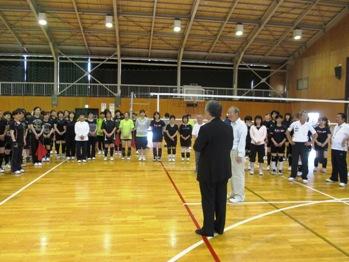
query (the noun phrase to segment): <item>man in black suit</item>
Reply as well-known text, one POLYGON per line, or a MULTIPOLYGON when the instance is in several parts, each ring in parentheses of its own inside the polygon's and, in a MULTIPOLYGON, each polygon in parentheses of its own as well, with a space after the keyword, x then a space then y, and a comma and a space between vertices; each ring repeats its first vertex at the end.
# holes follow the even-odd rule
POLYGON ((204 220, 202 228, 195 231, 196 233, 203 236, 213 236, 215 231, 222 235, 224 231, 226 212, 227 183, 231 176, 231 162, 230 155, 233 144, 233 131, 231 127, 227 125, 220 119, 222 112, 222 106, 216 101, 209 101, 206 105, 206 112, 210 121, 200 128, 198 136, 194 145, 194 150, 200 153, 197 179, 199 182, 202 199, 202 205, 204 220))

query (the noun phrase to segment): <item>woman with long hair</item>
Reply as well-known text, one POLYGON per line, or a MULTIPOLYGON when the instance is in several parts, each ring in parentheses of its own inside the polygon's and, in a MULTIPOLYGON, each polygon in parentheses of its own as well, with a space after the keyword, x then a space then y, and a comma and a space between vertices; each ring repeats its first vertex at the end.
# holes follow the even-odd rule
POLYGON ((112 115, 110 111, 106 109, 105 114, 106 118, 103 123, 102 125, 102 129, 104 133, 105 136, 104 141, 105 146, 104 151, 104 160, 108 160, 108 148, 109 150, 110 160, 114 160, 114 146, 116 129, 116 122, 112 119, 112 115))
POLYGON ((136 120, 136 125, 135 123, 136 131, 136 147, 139 153, 139 161, 144 161, 146 160, 145 155, 145 150, 147 149, 148 139, 147 141, 148 130, 150 125, 150 121, 149 120, 146 116, 145 114, 145 110, 140 110, 139 115, 139 116, 136 120))
POLYGON ((58 117, 54 126, 56 133, 56 140, 55 144, 57 153, 56 157, 57 159, 62 158, 63 158, 66 152, 65 153, 66 146, 65 142, 66 124, 66 119, 64 118, 64 114, 61 110, 59 113, 58 111, 58 117), (60 150, 60 146, 61 148, 61 153, 60 150))
POLYGON ((75 118, 75 114, 74 112, 70 112, 69 114, 69 118, 66 123, 66 133, 65 137, 66 145, 66 159, 68 160, 73 159, 71 160, 75 159, 76 150, 75 133, 75 122, 76 124, 75 118))
POLYGON ((29 123, 29 129, 30 127, 32 133, 31 140, 31 147, 32 161, 35 167, 36 166, 41 166, 42 164, 41 160, 39 160, 36 153, 38 146, 42 141, 42 137, 44 130, 43 126, 43 122, 41 114, 41 108, 39 107, 35 107, 33 111, 33 116, 31 119, 29 123))
POLYGON ((182 117, 182 123, 179 128, 180 140, 181 149, 181 153, 182 161, 189 161, 190 159, 190 152, 192 133, 192 125, 189 124, 189 117, 190 116, 186 115, 182 117))
POLYGON ((174 163, 176 159, 177 134, 178 132, 178 125, 175 123, 175 119, 176 120, 174 115, 171 115, 169 118, 169 122, 166 126, 164 133, 164 136, 167 147, 168 159, 169 162, 173 161, 174 163))
POLYGON ((255 164, 257 153, 258 155, 259 171, 259 175, 263 175, 263 167, 265 152, 265 141, 267 137, 267 130, 266 126, 262 125, 262 117, 259 115, 257 115, 254 120, 254 125, 252 125, 250 129, 251 143, 250 164, 250 174, 253 175, 254 173, 254 162, 255 164))

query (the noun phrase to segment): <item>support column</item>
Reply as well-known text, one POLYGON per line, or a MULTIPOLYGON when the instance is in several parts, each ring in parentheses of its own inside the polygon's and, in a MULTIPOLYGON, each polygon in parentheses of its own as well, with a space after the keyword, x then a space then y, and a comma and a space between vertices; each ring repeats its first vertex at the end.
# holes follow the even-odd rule
POLYGON ((56 57, 54 57, 54 77, 53 94, 51 99, 51 103, 53 107, 57 106, 58 104, 59 85, 59 59, 56 55, 56 57))
POLYGON ((120 96, 121 96, 121 88, 122 78, 121 80, 122 76, 122 62, 120 57, 118 58, 117 75, 117 95, 120 96))
POLYGON ((181 65, 182 64, 178 63, 177 68, 177 93, 180 93, 181 89, 180 91, 181 87, 181 65))
POLYGON ((236 96, 238 95, 238 79, 239 63, 238 65, 236 58, 234 62, 233 80, 233 95, 236 96))

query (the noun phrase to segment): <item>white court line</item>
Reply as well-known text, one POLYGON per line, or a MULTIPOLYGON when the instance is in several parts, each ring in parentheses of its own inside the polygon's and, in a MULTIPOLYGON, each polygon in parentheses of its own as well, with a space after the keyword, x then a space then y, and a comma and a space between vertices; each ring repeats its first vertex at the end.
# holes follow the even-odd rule
MULTIPOLYGON (((338 199, 336 200, 327 200, 315 201, 307 203, 300 204, 277 209, 254 216, 233 224, 225 228, 224 231, 225 232, 229 231, 240 226, 248 223, 265 217, 277 213, 283 212, 283 211, 297 208, 301 207, 314 205, 324 203, 330 203, 343 202, 343 199, 338 199)), ((173 262, 178 260, 196 248, 204 243, 203 240, 202 240, 195 243, 182 251, 167 261, 169 262, 173 262)), ((209 237, 206 239, 210 240, 214 237, 209 237)))
POLYGON ((0 202, 0 206, 1 206, 19 194, 26 189, 39 180, 54 170, 65 162, 67 161, 65 160, 50 169, 38 177, 21 188, 6 198, 0 202))
MULTIPOLYGON (((324 200, 328 200, 326 199, 321 199, 319 200, 307 200, 289 201, 267 201, 269 202, 261 201, 249 201, 237 203, 233 203, 227 202, 227 205, 231 205, 235 206, 240 205, 254 205, 277 204, 298 204, 314 202, 324 200)), ((193 206, 198 206, 202 204, 199 202, 187 202, 189 203, 185 203, 182 205, 193 206)), ((349 199, 349 198, 345 198, 341 200, 348 203, 349 199)))
MULTIPOLYGON (((297 181, 293 181, 295 182, 291 182, 289 183, 294 183, 300 185, 313 191, 328 197, 334 200, 338 200, 338 202, 340 202, 344 204, 349 206, 349 203, 348 203, 342 199, 337 198, 331 195, 314 188, 305 184, 301 183, 297 181)), ((282 178, 286 179, 288 178, 284 177, 282 178)))

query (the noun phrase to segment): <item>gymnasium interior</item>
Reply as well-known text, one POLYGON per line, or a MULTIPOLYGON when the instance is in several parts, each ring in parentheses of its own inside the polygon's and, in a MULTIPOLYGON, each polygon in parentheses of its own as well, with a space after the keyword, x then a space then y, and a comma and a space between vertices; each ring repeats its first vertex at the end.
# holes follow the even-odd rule
MULTIPOLYGON (((197 115, 205 115, 205 104, 210 100, 218 100, 223 108, 223 120, 230 106, 239 107, 241 119, 247 116, 265 115, 273 111, 295 115, 304 109, 312 122, 326 115, 333 131, 338 113, 349 115, 349 0, 0 0, 0 112, 11 112, 20 107, 31 113, 36 106, 46 111, 93 112, 97 115, 105 110, 135 113, 145 110, 146 116, 151 119, 157 110, 163 119, 165 113, 174 115, 178 124, 186 114, 195 122, 197 115)), ((178 152, 176 162, 169 162, 164 144, 162 161, 152 161, 152 150, 149 142, 145 161, 138 161, 136 149, 132 147, 131 160, 124 160, 117 155, 113 161, 104 161, 102 155, 97 155, 95 160, 81 163, 53 156, 40 167, 25 162, 23 175, 14 177, 9 170, 0 175, 0 261, 82 261, 262 261, 349 261, 349 189, 325 182, 332 170, 330 156, 327 171, 323 173, 314 171, 314 149, 309 154, 309 184, 287 181, 290 172, 286 163, 283 175, 274 176, 265 168, 263 176, 245 174, 246 201, 234 204, 228 202, 224 234, 204 238, 194 233, 203 222, 200 191, 196 177, 194 151, 192 147, 190 161, 182 161, 178 152)))

